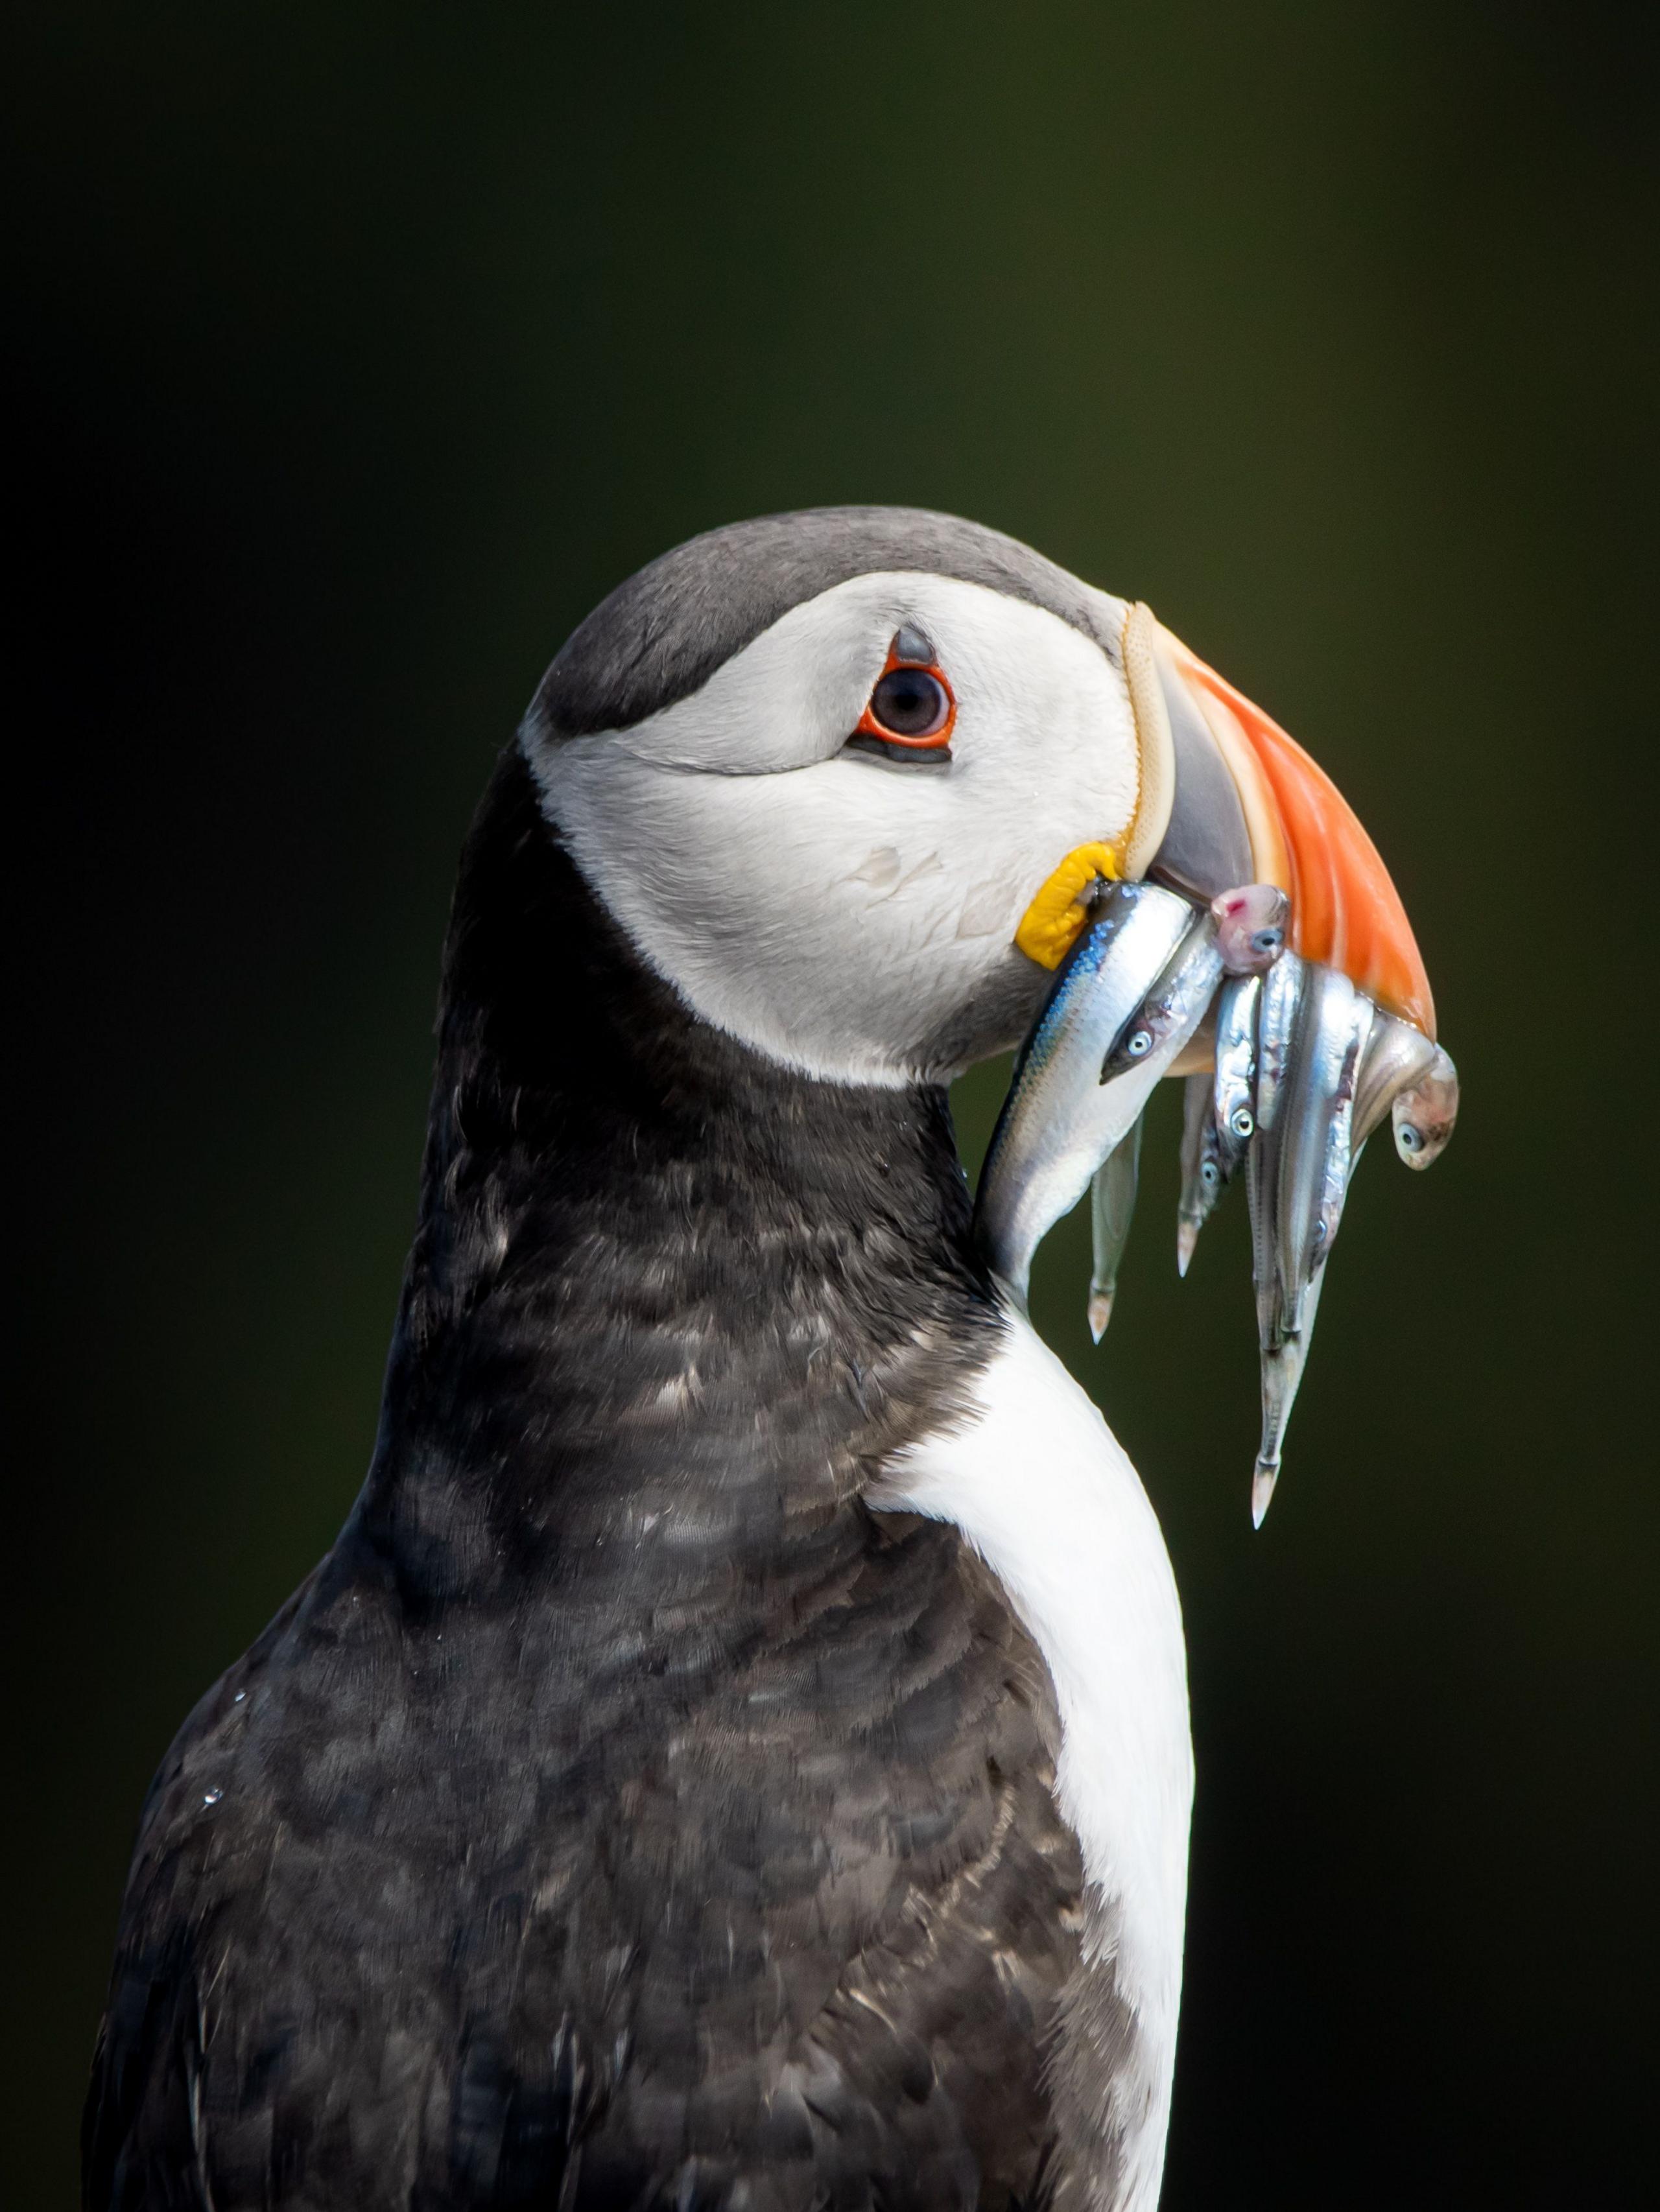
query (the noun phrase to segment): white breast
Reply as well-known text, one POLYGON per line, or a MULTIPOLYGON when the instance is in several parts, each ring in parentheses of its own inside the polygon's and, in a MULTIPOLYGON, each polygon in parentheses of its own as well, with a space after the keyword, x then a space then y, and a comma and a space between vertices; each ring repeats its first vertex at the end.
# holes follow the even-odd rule
MULTIPOLYGON (((981 1380, 970 1422, 905 1449, 869 1502, 953 1522, 993 1570, 1049 1664, 1063 1728, 1055 1789, 1061 1813, 1077 1834, 1091 1894, 1088 1920, 1097 1946, 1111 1948, 1113 1979, 1134 2014, 1134 2049, 1097 2089, 1112 2154, 1103 2158, 1100 2184, 1080 2193, 1099 2212, 1152 2212, 1163 2171, 1180 1991, 1193 1771, 1184 1648, 1178 1596, 1159 1527, 1134 1468, 1093 1405, 1022 1316, 1008 1314, 1004 1346, 981 1380)), ((1090 2071, 1081 2051, 1055 2071, 1090 2071)))

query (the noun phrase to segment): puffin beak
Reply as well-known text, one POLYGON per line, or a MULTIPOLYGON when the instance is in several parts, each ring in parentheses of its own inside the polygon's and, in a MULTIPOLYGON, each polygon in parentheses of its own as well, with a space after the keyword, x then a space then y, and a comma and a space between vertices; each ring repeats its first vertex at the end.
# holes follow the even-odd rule
POLYGON ((1210 668, 1138 603, 1127 617, 1122 648, 1141 761, 1140 801, 1126 843, 1123 872, 1133 877, 1151 873, 1207 899, 1247 881, 1273 883, 1291 896, 1291 947, 1306 959, 1336 969, 1385 1009, 1435 1038, 1434 1006, 1424 964, 1398 893, 1366 831, 1335 785, 1304 749, 1265 712, 1210 668))

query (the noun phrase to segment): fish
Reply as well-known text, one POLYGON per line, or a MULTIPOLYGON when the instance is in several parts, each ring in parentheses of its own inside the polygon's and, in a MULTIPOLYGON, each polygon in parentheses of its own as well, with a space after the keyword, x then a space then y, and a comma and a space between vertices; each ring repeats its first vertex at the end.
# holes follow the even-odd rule
POLYGON ((1225 975, 1211 1015, 1213 1070, 1190 1074, 1184 1104, 1182 1193, 1178 1206, 1177 1260, 1179 1275, 1185 1277, 1203 1224, 1243 1162, 1256 1128, 1255 1095, 1257 1010, 1262 988, 1260 973, 1225 975))
POLYGON ((1253 975, 1226 980, 1219 993, 1216 1008, 1212 1108, 1224 1180, 1231 1179, 1256 1130, 1256 1034, 1262 987, 1260 977, 1253 975))
POLYGON ((1283 954, 1290 907, 1286 894, 1272 884, 1256 883, 1218 895, 1210 903, 1207 925, 1191 932, 1138 1013, 1128 1024, 1104 1060, 1101 1079, 1110 1080, 1149 1051, 1172 1018, 1183 1018, 1195 994, 1202 994, 1207 1013, 1216 986, 1223 976, 1259 975, 1283 954))
POLYGON ((1130 1228, 1136 1196, 1145 1115, 1138 1116, 1128 1134, 1116 1146, 1096 1171, 1091 1188, 1092 1270, 1085 1314, 1094 1343, 1099 1343, 1109 1323, 1114 1303, 1119 1267, 1130 1228))
POLYGON ((1260 1359, 1262 1420, 1260 1443, 1252 1477, 1250 1507, 1254 1529, 1262 1528, 1280 1474, 1284 1437, 1300 1381, 1324 1279, 1324 1261, 1315 1268, 1304 1299, 1302 1332, 1261 1352, 1260 1359))
POLYGON ((1288 1018, 1275 1010, 1286 1045, 1272 1124, 1260 1126, 1250 1148, 1249 1177, 1262 1385, 1262 1428, 1252 1488, 1254 1522, 1260 1526, 1278 1477, 1284 1436, 1306 1357, 1324 1270, 1338 1232, 1354 1157, 1353 1103, 1374 1014, 1374 1004, 1337 969, 1303 962, 1296 973, 1296 1000, 1288 1018))
POLYGON ((1221 1194, 1225 1182, 1213 1106, 1214 1079, 1208 1069, 1189 1073, 1184 1085, 1183 1128, 1181 1152, 1182 1182, 1178 1208, 1177 1249, 1178 1274, 1185 1277, 1201 1231, 1221 1194))
MULTIPOLYGON (((1224 972, 1214 918, 1207 915, 1195 921, 1143 1001, 1125 1024, 1104 1057, 1099 1080, 1104 1085, 1133 1071, 1164 1043, 1178 1027, 1184 1044, 1202 1021, 1224 972)), ((1166 1051, 1164 1063, 1175 1055, 1166 1051)))
POLYGON ((1444 1049, 1438 1047, 1428 1071, 1395 1097, 1390 1108, 1397 1155, 1410 1167, 1420 1170, 1432 1164, 1450 1142, 1456 1121, 1459 1103, 1459 1084, 1456 1066, 1444 1049))
POLYGON ((1212 901, 1210 911, 1217 926, 1219 947, 1226 973, 1236 977, 1260 974, 1279 958, 1285 949, 1291 910, 1290 898, 1278 887, 1269 884, 1252 884, 1223 892, 1212 901))
POLYGON ((1357 1086, 1353 1110, 1353 1139, 1357 1154, 1388 1112, 1395 1097, 1430 1071, 1438 1048, 1415 1024, 1379 1011, 1375 1014, 1357 1086))
POLYGON ((1304 1297, 1315 1266, 1328 1259, 1341 1219, 1352 1158, 1352 1117, 1355 1085, 1371 1018, 1371 1004, 1340 970, 1310 963, 1306 966, 1293 1058, 1272 1142, 1279 1155, 1276 1183, 1276 1238, 1280 1301, 1280 1334, 1301 1333, 1304 1297))
POLYGON ((1243 1170, 1248 1188, 1262 1421, 1251 1485, 1252 1522, 1260 1528, 1277 1486, 1286 1438, 1352 1176, 1365 1143, 1389 1111, 1399 1153, 1414 1168, 1430 1164, 1450 1139, 1458 1109, 1458 1075, 1449 1056, 1412 1023, 1385 1011, 1340 970, 1286 950, 1290 902, 1273 884, 1243 885, 1203 906, 1164 884, 1142 881, 1103 886, 1018 1056, 976 1200, 975 1235, 991 1269, 1024 1310, 1032 1257, 1043 1237, 1092 1182, 1093 1261, 1087 1312, 1098 1343, 1109 1323, 1139 1179, 1143 1109, 1161 1074, 1186 1075, 1177 1261, 1185 1275, 1201 1230, 1230 1179, 1243 1170))
POLYGON ((1255 1102, 1256 1127, 1264 1132, 1273 1127, 1286 1073, 1304 980, 1304 964, 1298 955, 1287 951, 1263 974, 1257 1005, 1255 1102))
POLYGON ((1139 881, 1106 884, 1056 978, 1018 1062, 982 1172, 976 1210, 976 1233, 988 1265, 1024 1307, 1032 1255, 1050 1226, 1079 1200, 1099 1165, 1131 1131, 1157 1081, 1202 1019, 1209 996, 1194 994, 1161 1024, 1158 1037, 1116 1079, 1101 1079, 1107 1056, 1139 1017, 1188 938, 1201 929, 1213 949, 1214 927, 1189 901, 1159 885, 1139 881))
POLYGON ((1265 1355, 1280 1341, 1277 1240, 1278 1151, 1265 1141, 1275 1121, 1288 1071, 1305 969, 1299 956, 1287 951, 1262 978, 1256 1000, 1256 1030, 1250 1107, 1256 1122, 1247 1155, 1247 1182, 1252 1240, 1252 1266, 1261 1352, 1265 1355))

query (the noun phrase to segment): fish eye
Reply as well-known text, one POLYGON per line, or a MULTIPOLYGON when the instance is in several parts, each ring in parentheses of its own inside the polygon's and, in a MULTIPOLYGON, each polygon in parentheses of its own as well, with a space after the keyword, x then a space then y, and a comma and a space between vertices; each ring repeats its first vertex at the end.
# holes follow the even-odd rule
POLYGON ((871 696, 870 714, 882 732, 914 741, 935 735, 943 729, 950 714, 951 700, 939 679, 926 668, 895 667, 880 678, 871 696))
POLYGON ((1201 1165, 1201 1179, 1207 1187, 1215 1188, 1219 1181, 1219 1170, 1215 1162, 1207 1159, 1201 1165))
POLYGON ((1285 940, 1285 933, 1282 928, 1277 927, 1262 929, 1254 933, 1251 942, 1254 950, 1262 955, 1274 952, 1282 947, 1285 940))
POLYGON ((1397 1132, 1397 1141, 1405 1151, 1414 1152, 1420 1148, 1422 1142, 1420 1133, 1411 1123, 1402 1123, 1397 1132))
POLYGON ((1242 1105, 1235 1109, 1230 1117, 1230 1127, 1235 1135, 1243 1139, 1249 1138, 1254 1132, 1255 1125, 1253 1115, 1249 1109, 1242 1105))
POLYGON ((1125 1049, 1131 1058, 1139 1058, 1146 1055, 1152 1048, 1153 1040, 1150 1032, 1145 1030, 1139 1030, 1128 1038, 1125 1049))

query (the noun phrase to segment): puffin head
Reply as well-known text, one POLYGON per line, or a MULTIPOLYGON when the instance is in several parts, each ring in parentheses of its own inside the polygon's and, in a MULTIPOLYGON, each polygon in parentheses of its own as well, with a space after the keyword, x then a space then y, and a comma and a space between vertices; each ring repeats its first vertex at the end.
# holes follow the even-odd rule
POLYGON ((1009 537, 954 518, 906 508, 854 507, 770 516, 714 531, 668 553, 621 585, 573 634, 544 678, 519 736, 546 817, 587 883, 642 956, 699 1016, 776 1061, 829 1081, 895 1085, 941 1079, 1019 1039, 1085 916, 1085 895, 1096 878, 1156 876, 1205 900, 1242 882, 1272 881, 1291 894, 1295 948, 1345 969, 1363 988, 1433 1034, 1427 983, 1397 896, 1356 817, 1302 749, 1164 631, 1148 610, 1085 584, 1009 537))

